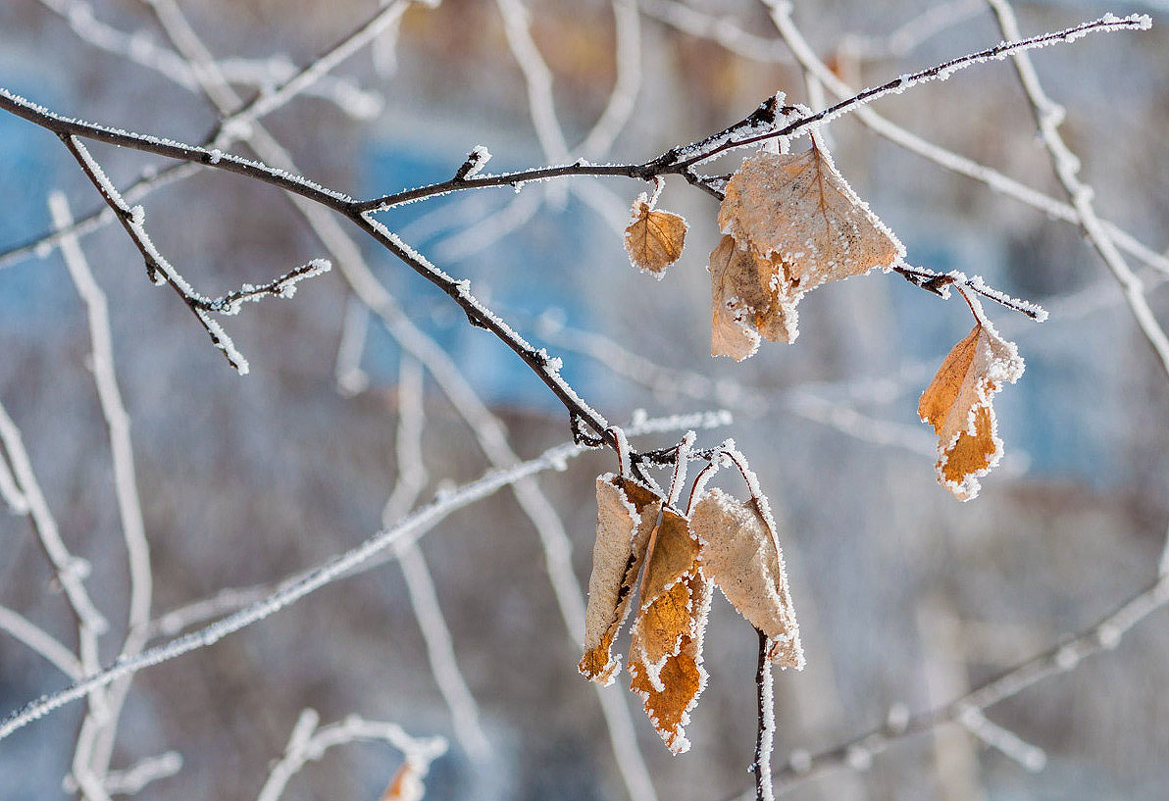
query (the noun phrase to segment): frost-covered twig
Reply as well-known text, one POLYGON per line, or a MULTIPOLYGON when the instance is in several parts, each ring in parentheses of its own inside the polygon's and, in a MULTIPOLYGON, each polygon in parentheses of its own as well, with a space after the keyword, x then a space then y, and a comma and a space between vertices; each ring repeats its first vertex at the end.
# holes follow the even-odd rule
POLYGON ((773 801, 774 797, 771 762, 774 745, 775 719, 771 660, 768 655, 770 644, 768 637, 762 630, 757 630, 759 642, 759 652, 756 675, 758 728, 754 759, 751 769, 755 777, 755 801, 773 801))
MULTIPOLYGON (((730 150, 769 140, 790 137, 831 121, 879 98, 936 80, 945 80, 958 71, 989 61, 1002 60, 1027 51, 1060 43, 1070 43, 1091 33, 1127 30, 1145 30, 1152 26, 1148 15, 1131 15, 1122 19, 1107 13, 1104 17, 1062 30, 1024 39, 1003 42, 988 49, 956 58, 935 66, 900 76, 879 86, 866 89, 820 112, 802 116, 791 122, 760 132, 745 128, 746 135, 715 139, 710 138, 668 151, 658 160, 673 165, 678 172, 730 150)), ((787 3, 775 3, 777 8, 785 7, 787 3)))
POLYGON ((931 731, 941 725, 957 721, 972 710, 980 712, 1018 694, 1043 679, 1072 671, 1087 657, 1116 648, 1131 629, 1151 614, 1169 604, 1169 576, 1162 576, 1157 582, 1131 598, 1097 624, 1056 645, 1045 652, 1015 667, 958 699, 901 721, 891 721, 886 726, 855 737, 835 747, 813 755, 805 751, 793 752, 793 761, 776 774, 776 790, 784 792, 807 780, 837 769, 867 765, 871 758, 902 738, 931 731))
MULTIPOLYGON (((393 549, 405 578, 412 606, 426 645, 431 671, 450 712, 456 737, 471 758, 481 762, 491 749, 479 722, 479 709, 458 665, 449 628, 441 610, 427 563, 417 542, 408 542, 393 549)), ((401 361, 398 390, 399 403, 396 447, 398 479, 383 509, 382 522, 386 527, 407 514, 428 481, 421 445, 424 422, 424 389, 422 366, 413 358, 405 355, 401 361)))
POLYGON ((367 720, 355 714, 335 723, 319 726, 319 715, 314 709, 304 709, 297 720, 284 753, 271 767, 265 783, 257 797, 257 801, 277 801, 290 781, 308 761, 319 760, 330 748, 358 741, 384 741, 402 753, 405 761, 419 781, 424 778, 432 761, 446 752, 448 743, 441 737, 417 738, 408 734, 398 724, 367 720))
MULTIPOLYGON (((1065 115, 1064 109, 1049 98, 1042 86, 1027 53, 1020 51, 1011 55, 1022 87, 1035 115, 1040 137, 1051 158, 1054 169, 1077 213, 1080 227, 1120 285, 1133 315, 1144 336, 1155 352, 1165 373, 1169 377, 1169 338, 1149 307, 1142 283, 1126 262, 1106 230, 1095 209, 1093 189, 1079 178, 1080 161, 1067 146, 1059 132, 1059 126, 1065 115)), ((988 0, 1004 36, 1017 38, 1020 34, 1013 10, 1008 0, 988 0)))
POLYGON ((171 286, 204 327, 214 344, 241 375, 250 371, 248 363, 224 329, 210 314, 235 314, 243 302, 258 299, 266 295, 289 297, 294 293, 299 280, 326 272, 332 267, 327 260, 314 260, 260 287, 249 286, 218 299, 211 299, 197 292, 157 249, 145 228, 145 212, 142 206, 130 206, 80 139, 71 135, 61 135, 61 139, 98 192, 113 211, 145 260, 148 277, 155 283, 165 283, 171 286))

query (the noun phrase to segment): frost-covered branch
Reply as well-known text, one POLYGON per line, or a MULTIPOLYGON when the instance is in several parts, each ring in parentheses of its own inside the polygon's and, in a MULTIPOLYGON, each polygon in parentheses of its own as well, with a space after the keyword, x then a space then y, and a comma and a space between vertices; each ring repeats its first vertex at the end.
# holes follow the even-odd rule
POLYGON ((257 287, 250 285, 217 299, 211 299, 197 292, 160 252, 145 229, 145 210, 139 205, 131 207, 107 176, 84 144, 76 136, 62 135, 61 139, 91 182, 114 213, 144 258, 149 279, 156 284, 166 283, 171 286, 204 327, 214 344, 241 375, 249 372, 249 364, 224 329, 210 314, 236 315, 242 302, 257 300, 267 295, 289 298, 293 295, 300 280, 327 272, 332 267, 328 261, 318 259, 295 269, 267 284, 257 287))

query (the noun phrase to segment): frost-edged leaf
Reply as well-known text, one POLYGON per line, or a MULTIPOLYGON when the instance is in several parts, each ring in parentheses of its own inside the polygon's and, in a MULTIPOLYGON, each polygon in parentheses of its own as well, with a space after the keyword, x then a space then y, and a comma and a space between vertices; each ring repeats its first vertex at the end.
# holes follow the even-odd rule
POLYGON ((702 647, 712 592, 709 583, 696 575, 693 590, 693 613, 691 617, 691 631, 680 639, 677 653, 666 658, 658 670, 653 671, 632 652, 630 658, 631 690, 642 698, 645 711, 670 751, 676 755, 689 750, 690 744, 685 736, 684 728, 689 722, 689 716, 706 684, 708 675, 703 666, 702 647))
POLYGON ((777 270, 782 271, 782 266, 757 257, 748 249, 739 248, 732 236, 724 236, 710 256, 709 268, 712 284, 712 331, 711 356, 728 355, 740 362, 755 353, 762 337, 772 341, 792 342, 798 333, 795 305, 778 291, 779 283, 772 279, 777 270))
POLYGON ((748 248, 760 258, 784 264, 787 270, 774 273, 779 283, 778 292, 793 300, 823 283, 861 274, 875 268, 889 269, 904 256, 904 248, 844 180, 825 148, 816 145, 801 154, 777 154, 761 151, 746 159, 729 181, 718 219, 721 230, 735 239, 740 248, 748 248))
POLYGON ((668 267, 678 260, 682 254, 687 226, 682 217, 669 212, 651 209, 643 193, 633 204, 631 221, 625 231, 625 246, 634 267, 660 278, 668 267))
POLYGON ((711 489, 697 501, 692 512, 690 526, 700 543, 702 571, 723 593, 741 615, 769 638, 769 657, 782 667, 802 669, 805 661, 799 636, 799 629, 789 590, 777 534, 753 501, 743 502, 717 489, 711 489))
POLYGON ((636 660, 644 664, 651 682, 657 687, 657 676, 665 660, 679 652, 682 638, 694 633, 694 601, 701 584, 698 565, 698 543, 689 531, 687 519, 675 511, 665 507, 660 522, 652 535, 646 558, 647 562, 640 590, 640 607, 632 628, 630 663, 636 660))
POLYGON ((965 501, 976 497, 981 487, 978 480, 997 464, 1003 453, 1003 444, 997 435, 997 423, 992 404, 993 396, 1005 382, 1014 383, 1023 373, 1024 363, 1014 344, 1001 338, 973 303, 977 323, 972 331, 951 350, 932 381, 920 398, 918 412, 922 420, 931 424, 939 437, 937 471, 940 483, 958 498, 965 501))
POLYGON ((611 654, 612 643, 628 613, 638 575, 641 569, 650 535, 656 523, 662 502, 651 490, 629 479, 611 474, 599 476, 596 482, 598 517, 586 615, 585 652, 578 666, 579 671, 589 679, 605 685, 611 684, 620 666, 619 658, 611 654))

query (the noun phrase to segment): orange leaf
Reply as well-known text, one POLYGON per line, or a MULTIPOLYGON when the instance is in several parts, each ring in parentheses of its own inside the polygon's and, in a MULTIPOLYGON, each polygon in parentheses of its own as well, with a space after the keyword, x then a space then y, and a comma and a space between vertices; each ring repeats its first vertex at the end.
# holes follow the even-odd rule
POLYGON ((698 542, 690 532, 686 518, 666 507, 662 512, 662 519, 651 540, 641 591, 641 607, 633 626, 629 660, 632 690, 642 696, 646 712, 670 750, 677 754, 689 749, 683 730, 706 682, 706 673, 702 666, 701 648, 712 593, 710 584, 700 571, 698 542))
POLYGON ((392 778, 379 801, 421 801, 425 794, 425 787, 419 773, 408 759, 401 766, 392 778))
MULTIPOLYGON (((684 636, 677 654, 666 659, 658 672, 659 684, 655 686, 644 663, 631 656, 629 671, 631 675, 631 690, 642 697, 645 711, 670 751, 676 755, 687 751, 691 745, 684 735, 684 728, 689 722, 689 713, 695 708, 699 696, 705 687, 708 675, 702 664, 702 649, 703 629, 699 626, 696 637, 684 636)), ((707 586, 706 595, 708 605, 710 592, 707 586)))
POLYGON ((940 483, 962 501, 976 497, 980 489, 979 479, 997 464, 1003 453, 1003 443, 998 437, 992 398, 1004 382, 1013 383, 1023 374, 1024 364, 1015 344, 1001 338, 982 314, 975 302, 972 306, 977 321, 973 330, 951 350, 919 401, 918 413, 923 421, 931 423, 939 437, 937 470, 940 483))
POLYGON ((805 665, 795 612, 790 596, 781 549, 771 523, 758 509, 754 502, 742 502, 716 488, 706 493, 697 501, 691 516, 691 529, 699 539, 702 572, 718 586, 740 614, 769 638, 769 657, 781 666, 802 669, 805 665))
POLYGON ((633 204, 631 221, 625 231, 625 246, 633 266, 644 272, 648 272, 660 278, 668 267, 679 259, 683 250, 687 225, 681 216, 669 212, 651 210, 644 193, 633 204))
POLYGON ((611 684, 621 662, 611 654, 612 643, 628 613, 634 585, 641 570, 650 534, 657 522, 661 501, 653 492, 631 480, 610 474, 597 478, 598 523, 593 555, 593 567, 589 583, 589 597, 586 615, 585 652, 578 666, 579 671, 589 679, 605 685, 611 684))

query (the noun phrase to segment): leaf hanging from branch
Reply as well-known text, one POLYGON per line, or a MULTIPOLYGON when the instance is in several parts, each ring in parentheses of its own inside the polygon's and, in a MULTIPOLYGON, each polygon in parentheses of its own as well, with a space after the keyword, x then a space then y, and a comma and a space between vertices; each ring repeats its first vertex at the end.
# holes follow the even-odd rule
POLYGON ((652 274, 660 279, 667 268, 678 260, 682 254, 687 226, 682 216, 664 211, 652 210, 643 192, 633 204, 631 221, 625 231, 625 246, 633 266, 644 272, 652 274))
POLYGON ((632 654, 630 660, 631 690, 642 697, 645 711, 669 750, 675 754, 683 753, 691 747, 683 731, 689 720, 689 713, 697 706, 698 697, 705 688, 708 676, 703 666, 702 651, 704 634, 712 593, 711 585, 699 578, 690 586, 692 609, 689 618, 689 631, 681 636, 676 654, 667 657, 656 673, 656 685, 647 665, 632 654))
POLYGON ((611 684, 621 662, 611 654, 612 643, 628 613, 638 575, 641 570, 648 542, 661 508, 661 501, 652 491, 630 479, 608 473, 596 481, 598 512, 597 533, 593 553, 593 566, 589 584, 589 596, 586 614, 585 652, 578 666, 579 671, 589 679, 605 685, 611 684))
MULTIPOLYGON (((792 342, 797 336, 795 306, 802 295, 822 284, 869 272, 875 268, 890 269, 905 256, 904 248, 848 185, 825 149, 814 142, 812 148, 800 154, 775 154, 761 151, 746 159, 728 183, 718 218, 721 231, 733 239, 738 250, 746 253, 733 261, 736 272, 747 272, 748 258, 755 267, 766 303, 760 306, 740 295, 741 302, 764 314, 777 340, 792 342)), ((740 359, 750 355, 738 342, 722 348, 716 333, 714 348, 740 359)), ((716 256, 731 263, 731 256, 722 243, 712 256, 711 273, 727 268, 716 264, 716 256)), ((757 322, 755 328, 761 335, 763 331, 757 322)))
POLYGON ((755 353, 762 337, 772 341, 792 342, 795 338, 797 319, 795 303, 780 293, 777 284, 770 280, 774 270, 772 263, 754 255, 749 249, 739 249, 733 237, 725 235, 711 255, 709 266, 712 282, 712 356, 726 355, 742 361, 755 353))
POLYGON ((972 331, 951 350, 932 381, 920 398, 918 412, 922 421, 930 423, 939 437, 937 470, 939 482, 963 502, 976 497, 981 487, 978 480, 997 464, 1003 454, 1003 444, 997 435, 997 422, 992 403, 993 396, 1005 382, 1013 383, 1023 374, 1024 364, 1014 343, 1002 339, 984 316, 977 299, 966 297, 977 321, 972 331))
POLYGON ((692 513, 690 527, 699 540, 703 573, 715 583, 740 614, 757 629, 769 638, 768 656, 782 667, 802 669, 805 664, 794 607, 791 600, 781 551, 776 533, 753 501, 743 502, 716 488, 704 494, 697 502, 692 513))

